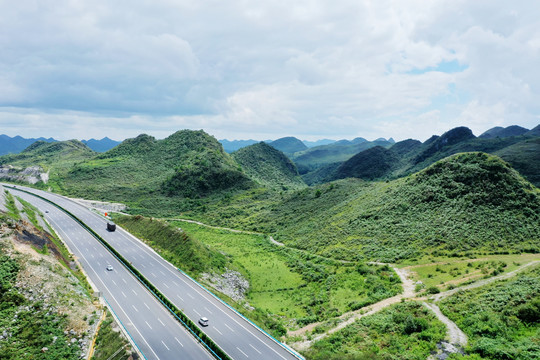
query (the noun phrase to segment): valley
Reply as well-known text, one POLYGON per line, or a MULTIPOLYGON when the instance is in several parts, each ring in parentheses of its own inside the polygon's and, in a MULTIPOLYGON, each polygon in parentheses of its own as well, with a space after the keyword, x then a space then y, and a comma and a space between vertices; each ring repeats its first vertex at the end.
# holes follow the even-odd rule
MULTIPOLYGON (((335 143, 309 148, 290 137, 273 144, 255 143, 228 154, 214 138, 201 131, 181 130, 160 141, 146 134, 128 140, 105 152, 98 154, 79 142, 37 142, 19 154, 0 156, 0 165, 15 168, 18 177, 7 179, 14 183, 25 184, 24 169, 34 165, 49 177, 35 182, 32 187, 88 200, 92 207, 108 206, 101 213, 121 208, 123 213, 111 214, 117 225, 139 238, 171 264, 199 282, 269 334, 300 352, 307 359, 422 359, 450 354, 451 358, 499 359, 509 345, 509 359, 529 359, 539 354, 534 344, 538 341, 538 272, 540 257, 540 192, 536 185, 538 137, 532 129, 497 129, 476 137, 466 128, 457 128, 423 142, 356 139, 348 143, 335 143), (478 307, 473 325, 462 302, 478 307), (460 336, 447 337, 448 327, 467 335, 466 346, 460 336), (306 182, 306 176, 317 175, 317 182, 306 182), (324 153, 328 160, 312 160, 324 153), (307 154, 313 163, 303 162, 307 154)), ((29 208, 29 202, 7 195, 5 212, 14 217, 16 202, 29 208)), ((163 278, 147 276, 158 285, 163 278)), ((38 216, 28 220, 39 224, 38 216)))

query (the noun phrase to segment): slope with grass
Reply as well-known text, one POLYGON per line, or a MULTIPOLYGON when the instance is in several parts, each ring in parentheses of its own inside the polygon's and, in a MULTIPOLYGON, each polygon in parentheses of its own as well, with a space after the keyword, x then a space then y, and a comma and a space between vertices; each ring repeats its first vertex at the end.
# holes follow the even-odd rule
POLYGON ((394 305, 375 314, 361 318, 351 325, 313 344, 310 350, 305 352, 306 359, 312 360, 355 359, 389 359, 424 360, 436 349, 436 343, 444 339, 446 330, 443 324, 421 304, 414 302, 407 302, 394 305))
POLYGON ((282 152, 263 142, 262 142, 240 149, 232 154, 233 158, 240 164, 247 175, 261 185, 281 189, 295 189, 302 188, 306 186, 300 177, 296 167, 282 152))
POLYGON ((494 154, 500 157, 509 163, 528 180, 536 186, 540 188, 540 137, 532 137, 532 138, 521 141, 495 152, 494 154))
POLYGON ((98 316, 98 309, 93 305, 85 284, 77 279, 76 272, 70 269, 65 258, 51 241, 50 235, 34 228, 24 221, 16 221, 5 213, 0 213, 0 326, 2 332, 0 339, 0 358, 8 360, 31 359, 80 359, 88 348, 92 335, 92 325, 98 316))
POLYGON ((540 267, 522 273, 518 273, 515 277, 480 288, 459 292, 443 300, 439 304, 444 314, 453 321, 467 334, 469 341, 468 352, 474 354, 479 358, 494 359, 509 359, 524 360, 540 358, 540 348, 538 344, 540 340, 540 267))
MULTIPOLYGON (((13 167, 9 174, 14 176, 13 180, 17 179, 17 174, 21 180, 30 175, 34 175, 38 173, 48 173, 48 177, 51 183, 46 186, 61 187, 62 180, 70 169, 77 163, 91 158, 97 154, 78 140, 70 140, 57 142, 36 141, 19 154, 15 154, 5 155, 0 157, 0 165, 13 167), (24 170, 28 168, 36 168, 31 171, 24 170)), ((43 182, 40 181, 37 185, 44 186, 43 182)))
POLYGON ((343 162, 349 159, 356 154, 364 150, 377 146, 381 146, 387 148, 393 145, 394 143, 381 138, 374 141, 368 141, 362 138, 358 138, 351 141, 343 140, 335 142, 330 144, 313 147, 306 150, 297 152, 291 155, 291 158, 299 168, 300 173, 303 175, 315 170, 322 166, 338 162, 343 162))
POLYGON ((180 202, 184 198, 197 198, 219 193, 249 188, 254 184, 241 170, 238 164, 225 152, 217 140, 202 131, 182 130, 161 141, 147 135, 141 135, 135 138, 126 140, 116 147, 87 161, 76 164, 67 174, 63 180, 66 185, 60 190, 69 195, 89 198, 127 202, 132 206, 150 209, 154 207, 169 207, 168 202, 180 202))
POLYGON ((455 155, 436 163, 419 173, 397 180, 381 183, 347 179, 285 195, 280 199, 265 199, 249 202, 243 197, 206 209, 206 213, 193 213, 209 223, 222 224, 225 218, 228 226, 257 230, 270 233, 281 242, 325 256, 352 260, 366 258, 392 262, 426 253, 449 254, 471 251, 495 252, 508 251, 537 251, 540 247, 540 195, 538 190, 524 179, 506 163, 497 157, 483 153, 466 153, 455 155))
POLYGON ((139 216, 129 216, 119 215, 115 217, 116 223, 129 230, 131 233, 144 241, 150 246, 157 250, 164 258, 194 277, 198 277, 202 272, 222 272, 230 261, 223 255, 217 251, 213 250, 176 227, 156 219, 139 216))
POLYGON ((285 137, 276 140, 269 143, 269 145, 280 151, 284 153, 290 154, 301 151, 306 150, 307 146, 300 140, 294 137, 285 137))
MULTIPOLYGON (((241 312, 278 337, 284 335, 286 330, 318 321, 325 320, 361 306, 367 305, 397 294, 400 290, 400 281, 390 268, 378 266, 355 264, 345 264, 273 245, 261 234, 244 234, 222 229, 214 229, 191 223, 173 221, 167 223, 138 216, 133 217, 117 216, 116 222, 144 240, 167 259, 209 287, 217 288, 212 278, 225 278, 221 276, 226 273, 237 272, 250 283, 246 291, 233 299, 219 294, 241 312)), ((235 287, 235 282, 224 284, 222 280, 221 289, 228 286, 235 287)))

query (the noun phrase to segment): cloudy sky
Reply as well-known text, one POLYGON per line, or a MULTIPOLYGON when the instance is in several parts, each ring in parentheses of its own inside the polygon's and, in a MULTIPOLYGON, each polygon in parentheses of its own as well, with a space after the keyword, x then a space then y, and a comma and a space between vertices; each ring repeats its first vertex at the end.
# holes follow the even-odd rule
POLYGON ((61 140, 110 137, 119 140, 145 133, 163 138, 180 129, 203 129, 219 139, 272 139, 291 135, 303 139, 364 137, 370 139, 381 137, 425 139, 460 125, 469 126, 476 135, 494 126, 520 125, 531 129, 540 122, 540 3, 534 1, 470 0, 321 1, 317 0, 227 0, 116 0, 0 0, 0 133, 29 137, 50 136, 61 140))

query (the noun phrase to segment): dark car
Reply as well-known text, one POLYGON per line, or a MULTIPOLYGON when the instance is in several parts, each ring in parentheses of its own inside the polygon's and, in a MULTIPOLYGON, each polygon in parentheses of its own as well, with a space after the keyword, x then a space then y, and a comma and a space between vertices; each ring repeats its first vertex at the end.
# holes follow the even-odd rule
POLYGON ((111 232, 115 231, 116 229, 116 224, 114 222, 110 221, 108 222, 107 223, 107 230, 111 232))

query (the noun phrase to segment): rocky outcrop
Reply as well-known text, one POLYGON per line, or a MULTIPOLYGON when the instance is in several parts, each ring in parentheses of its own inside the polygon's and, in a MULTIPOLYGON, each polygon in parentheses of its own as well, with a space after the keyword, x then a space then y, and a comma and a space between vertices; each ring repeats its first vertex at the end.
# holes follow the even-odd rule
POLYGON ((249 283, 239 272, 228 269, 222 274, 210 274, 206 273, 202 274, 201 279, 210 284, 214 288, 224 294, 228 296, 237 302, 245 300, 245 295, 249 289, 249 283))
POLYGON ((25 182, 31 184, 35 184, 42 180, 43 183, 47 183, 49 179, 49 172, 45 172, 40 166, 32 166, 25 168, 19 168, 9 165, 2 165, 0 168, 0 179, 3 179, 11 181, 25 182))

